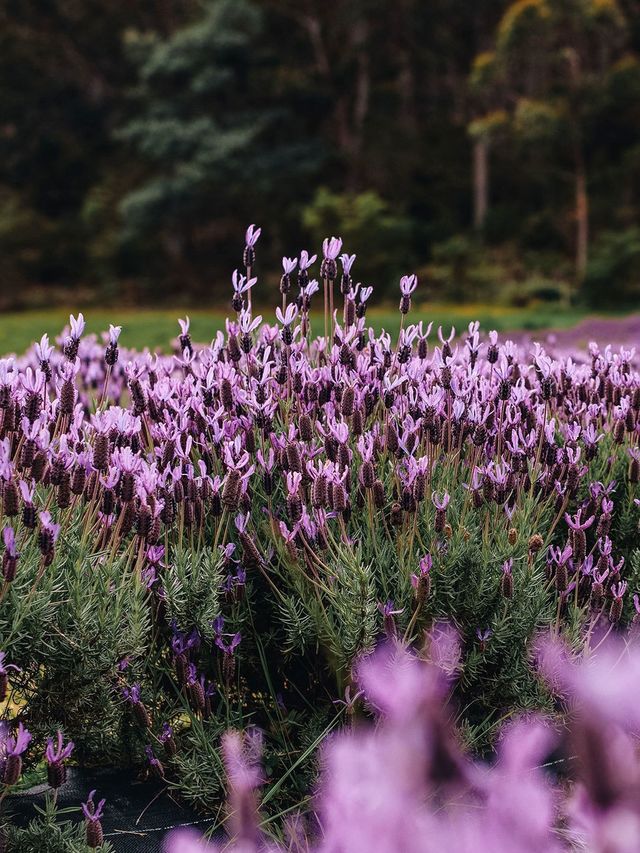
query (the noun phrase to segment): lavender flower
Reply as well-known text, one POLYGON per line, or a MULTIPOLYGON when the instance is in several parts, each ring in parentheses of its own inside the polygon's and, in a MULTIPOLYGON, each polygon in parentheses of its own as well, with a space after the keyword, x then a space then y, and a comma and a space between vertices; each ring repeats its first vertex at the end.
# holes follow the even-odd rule
POLYGON ((96 790, 90 792, 86 803, 81 804, 82 811, 85 819, 85 830, 87 846, 91 849, 95 849, 102 846, 104 841, 104 836, 101 823, 104 813, 105 799, 100 800, 96 807, 94 800, 96 790))
POLYGON ((247 228, 245 236, 245 245, 248 247, 253 248, 257 242, 261 234, 261 228, 255 228, 257 227, 253 224, 247 228))
POLYGON ((326 238, 323 242, 323 254, 325 259, 328 260, 335 261, 339 254, 342 247, 342 238, 332 237, 330 238, 326 238))
POLYGON ((45 754, 45 758, 47 765, 48 782, 51 787, 56 790, 64 784, 66 780, 66 767, 64 763, 69 757, 74 749, 74 744, 71 740, 64 746, 62 732, 58 730, 55 746, 52 738, 48 738, 45 754))
POLYGON ((152 722, 149 712, 144 704, 141 700, 141 689, 140 684, 136 683, 129 687, 122 688, 122 696, 131 706, 136 720, 141 727, 145 729, 151 728, 152 722))
POLYGON ((4 765, 3 782, 5 786, 10 787, 16 784, 19 780, 22 773, 22 756, 28 747, 32 739, 30 732, 24 726, 20 722, 15 737, 7 737, 4 746, 5 763, 4 765))
POLYGON ((78 353, 79 343, 85 328, 85 321, 82 313, 79 313, 77 319, 71 314, 69 319, 70 327, 70 334, 67 338, 64 345, 64 354, 70 362, 75 362, 78 353))
POLYGON ((476 636, 479 641, 480 651, 484 653, 485 650, 490 639, 493 634, 492 630, 489 628, 482 629, 478 628, 476 631, 476 636))
POLYGON ((3 555, 2 571, 5 582, 9 583, 13 581, 15 577, 17 564, 20 555, 17 550, 15 538, 15 533, 12 527, 8 526, 3 529, 2 537, 5 547, 5 551, 3 555))
POLYGON ((421 559, 419 563, 419 574, 411 574, 411 583, 415 591, 417 602, 417 607, 421 607, 429 596, 431 585, 430 573, 432 568, 433 562, 431 554, 427 553, 421 559))
POLYGON ((416 275, 412 275, 408 276, 403 276, 400 280, 400 286, 401 296, 399 308, 400 311, 403 316, 409 313, 411 306, 411 296, 417 287, 418 281, 416 275))

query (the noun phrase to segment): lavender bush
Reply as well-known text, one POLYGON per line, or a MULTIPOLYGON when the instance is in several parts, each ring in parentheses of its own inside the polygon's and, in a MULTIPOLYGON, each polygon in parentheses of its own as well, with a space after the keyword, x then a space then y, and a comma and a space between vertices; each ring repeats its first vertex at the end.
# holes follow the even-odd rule
POLYGON ((339 238, 326 239, 320 259, 306 251, 284 262, 275 321, 268 322, 251 310, 260 228, 248 229, 243 270, 232 274, 232 319, 207 347, 192 342, 185 318, 172 355, 121 350, 117 325, 102 340, 85 335, 82 315, 72 317, 56 348, 45 337, 24 355, 0 360, 0 467, 4 581, 0 593, 0 691, 11 726, 28 725, 33 741, 24 758, 32 762, 59 729, 75 742, 73 760, 134 764, 165 780, 195 804, 214 813, 222 799, 225 775, 219 740, 228 728, 264 731, 265 813, 274 817, 307 800, 317 774, 316 749, 333 729, 366 715, 354 668, 383 640, 419 651, 435 620, 455 624, 461 653, 454 688, 459 738, 476 752, 491 748, 504 722, 521 711, 555 710, 554 695, 531 668, 530 641, 544 628, 587 656, 610 634, 621 634, 640 611, 638 521, 640 383, 635 350, 590 345, 587 352, 483 338, 475 322, 462 334, 409 321, 419 282, 414 275, 400 280, 401 331, 396 341, 366 325, 371 288, 354 281, 355 257, 343 254, 339 238), (322 299, 325 319, 311 309, 322 299))

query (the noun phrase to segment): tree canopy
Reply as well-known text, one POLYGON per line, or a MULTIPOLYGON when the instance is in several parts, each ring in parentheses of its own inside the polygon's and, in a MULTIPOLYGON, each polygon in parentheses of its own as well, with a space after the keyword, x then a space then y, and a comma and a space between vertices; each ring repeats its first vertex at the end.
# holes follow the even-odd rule
POLYGON ((52 0, 47 4, 6 0, 0 14, 0 295, 5 305, 76 299, 219 299, 227 293, 228 271, 238 264, 244 228, 250 221, 265 225, 258 261, 263 271, 329 233, 341 233, 358 255, 362 279, 378 275, 382 291, 408 270, 421 273, 432 297, 512 299, 517 294, 568 290, 593 303, 632 301, 640 295, 637 223, 640 206, 640 3, 635 0, 495 0, 474 4, 458 0, 336 0, 330 4, 312 0, 52 0))

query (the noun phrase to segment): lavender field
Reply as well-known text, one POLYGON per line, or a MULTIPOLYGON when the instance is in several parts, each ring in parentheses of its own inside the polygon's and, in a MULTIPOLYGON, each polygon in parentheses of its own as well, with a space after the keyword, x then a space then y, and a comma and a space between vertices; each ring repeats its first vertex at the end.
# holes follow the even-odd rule
POLYGON ((125 349, 115 323, 103 337, 85 333, 83 314, 72 315, 57 345, 45 335, 23 353, 0 360, 0 454, 2 553, 0 645, 2 851, 126 850, 102 828, 110 803, 93 790, 72 815, 56 805, 70 766, 121 768, 122 774, 152 778, 209 820, 209 840, 178 830, 165 840, 169 853, 230 849, 240 851, 533 853, 540 850, 632 853, 639 845, 640 616, 640 377, 637 350, 640 316, 591 320, 559 331, 500 333, 471 321, 465 329, 441 328, 412 312, 421 284, 413 274, 399 280, 397 335, 374 329, 367 315, 373 288, 358 283, 357 261, 334 236, 318 252, 283 258, 278 305, 259 316, 251 305, 265 300, 254 272, 261 229, 248 228, 241 268, 231 275, 232 312, 209 345, 193 342, 188 318, 177 320, 174 353, 125 349), (11 822, 11 800, 34 781, 47 785, 46 805, 27 827, 11 822))

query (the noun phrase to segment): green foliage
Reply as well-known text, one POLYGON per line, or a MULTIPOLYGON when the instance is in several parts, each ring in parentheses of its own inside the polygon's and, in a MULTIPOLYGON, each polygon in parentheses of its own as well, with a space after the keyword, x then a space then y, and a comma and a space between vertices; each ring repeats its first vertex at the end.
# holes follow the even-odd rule
POLYGON ((6 645, 11 647, 14 655, 28 663, 15 681, 16 699, 27 704, 36 724, 34 732, 42 741, 59 726, 74 735, 77 757, 90 756, 109 761, 124 761, 120 733, 122 705, 116 693, 118 681, 117 665, 122 658, 144 659, 148 651, 150 626, 148 609, 144 606, 144 589, 123 559, 109 560, 107 554, 91 554, 81 532, 79 524, 72 527, 52 565, 43 573, 37 542, 25 543, 22 571, 8 590, 0 617, 0 632, 6 645))
POLYGON ((228 726, 225 718, 202 721, 196 718, 192 718, 189 725, 180 736, 180 749, 173 761, 177 780, 172 786, 183 796, 187 797, 190 802, 211 813, 215 813, 223 799, 225 774, 219 748, 220 738, 228 726))
POLYGON ((525 98, 520 98, 517 104, 514 117, 514 130, 526 141, 532 143, 548 142, 557 134, 563 118, 562 106, 549 102, 525 98))
POLYGON ((519 49, 524 41, 534 40, 545 32, 545 28, 549 25, 552 14, 551 5, 545 0, 517 0, 508 6, 499 25, 497 43, 500 52, 504 55, 511 51, 519 49))
POLYGON ((168 574, 164 587, 166 598, 165 604, 168 618, 175 621, 180 629, 186 631, 196 628, 204 637, 212 637, 211 623, 220 613, 219 592, 223 578, 222 571, 223 560, 217 555, 203 550, 185 549, 176 552, 172 566, 172 571, 168 574))
POLYGON ((570 291, 570 283, 548 278, 542 275, 533 275, 524 281, 515 283, 505 289, 501 296, 507 304, 517 307, 533 304, 548 303, 560 306, 568 303, 570 291))
POLYGON ((129 230, 143 232, 168 224, 185 227, 210 199, 212 193, 221 193, 225 184, 238 181, 251 163, 252 146, 265 120, 251 112, 251 103, 243 96, 242 69, 260 28, 260 14, 251 3, 220 0, 207 5, 203 18, 166 40, 129 37, 130 53, 139 66, 140 88, 136 95, 143 108, 119 132, 120 138, 132 144, 142 157, 158 166, 162 172, 131 193, 122 201, 122 212, 129 230))
MULTIPOLYGON (((52 797, 48 797, 44 808, 35 807, 37 814, 25 828, 19 828, 8 822, 4 828, 9 849, 27 853, 87 853, 88 848, 85 837, 84 821, 77 822, 65 818, 61 820, 61 816, 68 813, 81 814, 79 809, 57 809, 52 797)), ((109 841, 105 841, 98 849, 102 853, 113 853, 113 847, 109 841)))
MULTIPOLYGON (((618 110, 632 99, 617 80, 629 30, 624 14, 615 0, 551 3, 546 0, 517 0, 507 7, 497 28, 494 52, 479 54, 469 82, 478 115, 468 127, 472 136, 489 138, 494 122, 491 117, 507 112, 509 119, 499 122, 503 133, 493 140, 492 152, 510 158, 505 148, 517 142, 517 153, 525 159, 531 158, 530 171, 552 201, 542 223, 548 233, 553 217, 550 209, 562 204, 573 213, 574 225, 566 221, 553 227, 559 232, 564 230, 566 249, 575 253, 574 279, 580 284, 584 281, 587 264, 589 227, 593 230, 593 213, 590 204, 592 169, 603 169, 603 159, 613 157, 609 151, 598 160, 596 152, 608 146, 599 142, 606 137, 596 129, 611 108, 610 98, 618 104, 618 110), (549 182, 541 181, 541 169, 546 173, 549 182)), ((520 238, 526 239, 528 230, 521 219, 520 238)), ((534 193, 540 207, 544 195, 534 193)), ((480 192, 476 185, 476 211, 480 192)))
POLYGON ((377 193, 370 191, 359 194, 334 193, 326 187, 318 189, 312 201, 303 211, 303 221, 312 236, 314 246, 319 245, 327 234, 340 234, 350 253, 355 252, 358 257, 358 265, 363 281, 367 282, 375 276, 382 287, 382 293, 395 292, 398 271, 411 267, 411 223, 408 218, 392 211, 389 205, 377 193))
POLYGON ((613 298, 621 305, 636 305, 640 296, 640 228, 634 226, 625 230, 605 232, 599 237, 594 246, 585 282, 585 295, 590 304, 598 307, 610 304, 613 298))
POLYGON ((480 137, 490 138, 494 137, 507 128, 508 124, 508 115, 505 110, 496 109, 473 121, 469 125, 469 135, 473 138, 482 138, 480 137))

